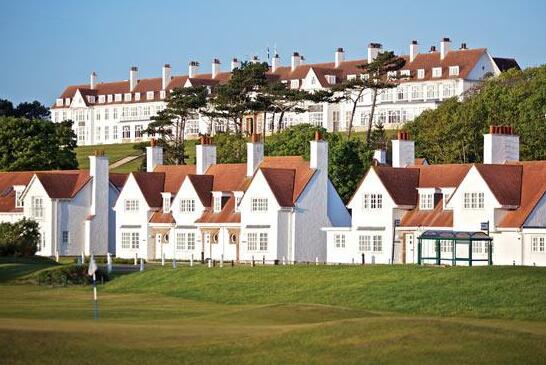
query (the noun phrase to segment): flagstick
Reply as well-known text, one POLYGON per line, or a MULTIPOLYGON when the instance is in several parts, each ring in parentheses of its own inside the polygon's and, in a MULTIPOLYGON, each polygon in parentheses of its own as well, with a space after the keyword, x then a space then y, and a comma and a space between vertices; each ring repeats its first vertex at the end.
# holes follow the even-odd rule
POLYGON ((97 296, 96 279, 96 275, 94 271, 93 274, 93 286, 94 304, 94 319, 97 320, 98 320, 98 305, 97 296))

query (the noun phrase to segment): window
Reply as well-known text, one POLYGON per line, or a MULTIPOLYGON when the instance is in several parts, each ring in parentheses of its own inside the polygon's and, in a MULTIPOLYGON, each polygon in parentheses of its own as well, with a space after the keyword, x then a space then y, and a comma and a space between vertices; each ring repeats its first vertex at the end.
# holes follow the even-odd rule
POLYGON ((266 198, 252 198, 251 203, 251 211, 254 212, 266 212, 268 209, 268 199, 266 198))
POLYGON ((425 210, 432 210, 434 207, 434 194, 432 193, 421 193, 419 196, 419 205, 420 209, 425 210))
POLYGON ((140 99, 140 93, 135 93, 135 101, 139 101, 140 99))
POLYGON ((418 69, 417 74, 418 79, 424 79, 425 77, 425 70, 423 69, 418 69))
POLYGON ((432 70, 432 77, 433 77, 437 78, 442 76, 442 68, 440 67, 434 67, 432 70))
POLYGON ((417 100, 423 99, 423 89, 422 85, 415 85, 413 86, 412 87, 412 99, 417 100))
POLYGON ((121 102, 122 100, 122 94, 115 94, 114 99, 117 102, 121 102))
POLYGON ((42 218, 44 214, 43 199, 44 198, 38 197, 32 197, 31 200, 31 216, 34 218, 42 218))
POLYGON ((437 84, 429 84, 431 85, 427 85, 427 99, 438 99, 439 97, 439 85, 437 84))
POLYGON ((363 201, 363 209, 367 210, 370 209, 382 209, 382 194, 364 194, 363 201))
POLYGON ((400 73, 401 76, 409 77, 411 74, 410 75, 410 70, 401 70, 400 73))
POLYGON ((353 75, 347 75, 347 80, 349 81, 356 80, 356 75, 352 74, 353 75))
POLYGON ((185 213, 194 212, 195 210, 195 200, 191 199, 182 199, 180 202, 180 212, 185 213))
POLYGON ((532 237, 531 242, 531 248, 532 252, 544 252, 545 249, 544 244, 545 240, 544 237, 532 237))
POLYGON ((101 112, 102 111, 98 110, 96 112, 96 120, 99 121, 101 120, 101 112))
POLYGON ((449 240, 440 240, 440 252, 445 253, 451 253, 453 250, 453 242, 449 240))
POLYGON ((122 138, 127 139, 131 138, 130 137, 130 126, 123 126, 122 129, 122 138))
POLYGON ((118 110, 119 109, 115 108, 113 110, 113 119, 118 119, 118 110))
POLYGON ((143 126, 141 125, 135 125, 135 138, 141 138, 143 134, 142 132, 143 126))
POLYGON ((239 208, 242 198, 241 196, 236 196, 235 199, 235 212, 239 212, 239 208))
POLYGON ((171 198, 170 196, 164 196, 163 199, 163 210, 164 212, 168 212, 170 210, 171 198))
POLYGON ((109 103, 113 101, 113 96, 114 95, 111 94, 107 95, 107 102, 109 102, 109 103))
POLYGON ((131 101, 131 93, 126 93, 125 96, 125 101, 131 101))
POLYGON ((290 88, 295 89, 299 87, 299 80, 297 79, 295 80, 291 80, 290 84, 290 88))
POLYGON ((177 233, 176 236, 176 249, 179 250, 194 250, 195 248, 195 233, 177 233))
POLYGON ((247 242, 247 247, 248 251, 256 251, 257 249, 257 233, 248 233, 247 242))
POLYGON ((484 207, 484 193, 482 192, 480 193, 464 193, 464 208, 467 209, 483 209, 484 207))
POLYGON ((446 206, 449 201, 449 200, 451 197, 451 193, 444 192, 443 195, 443 208, 444 210, 448 209, 447 206, 446 206))
POLYGON ((68 245, 69 241, 69 231, 62 231, 62 245, 66 247, 68 245))
POLYGON ((16 190, 15 193, 15 207, 18 208, 22 208, 23 206, 23 201, 21 198, 22 192, 24 192, 20 190, 16 190))
POLYGON ((382 252, 382 236, 380 235, 374 235, 373 238, 373 252, 382 252))
POLYGON ((138 249, 139 247, 139 232, 122 232, 122 248, 125 249, 138 249))
POLYGON ((149 116, 150 114, 150 106, 144 106, 143 111, 143 115, 145 116, 149 116))
POLYGON ((166 97, 166 92, 165 90, 161 90, 160 93, 160 97, 161 99, 165 99, 166 97))
POLYGON ((109 140, 110 137, 109 132, 109 126, 105 126, 104 129, 104 141, 109 140))
POLYGON ((326 75, 326 79, 328 83, 333 85, 334 84, 336 83, 336 76, 334 75, 326 75))
POLYGON ((363 251, 371 251, 371 242, 370 238, 372 237, 368 236, 360 235, 359 238, 359 251, 365 252, 363 251))
POLYGON ((459 74, 459 66, 450 66, 449 69, 449 76, 458 76, 459 74))
POLYGON ((259 250, 262 251, 267 251, 268 243, 268 234, 266 233, 260 233, 259 236, 259 250))
POLYGON ((104 119, 107 120, 109 119, 109 109, 105 109, 104 112, 104 119))
POLYGON ((335 234, 334 237, 334 243, 336 248, 345 248, 345 235, 343 234, 335 234))
POLYGON ((129 200, 125 200, 125 211, 128 212, 137 212, 139 209, 139 201, 135 199, 127 199, 129 200))
POLYGON ((454 96, 455 94, 455 83, 453 82, 449 82, 445 84, 443 84, 443 96, 444 98, 448 98, 454 96))
POLYGON ((112 137, 114 140, 118 139, 118 128, 117 126, 113 126, 113 132, 112 137))
POLYGON ((97 141, 100 141, 101 133, 101 129, 100 127, 96 127, 96 129, 95 133, 97 141))
POLYGON ((214 196, 213 207, 214 212, 220 212, 222 209, 222 196, 214 196))
POLYGON ((46 244, 45 239, 45 235, 43 232, 39 232, 38 235, 38 241, 37 250, 40 251, 45 249, 46 244))
POLYGON ((56 99, 56 106, 63 106, 63 99, 56 99))
POLYGON ((149 100, 153 100, 154 98, 154 91, 147 91, 146 95, 146 99, 149 100))
POLYGON ((488 242, 476 241, 472 243, 472 253, 477 254, 481 254, 488 253, 488 242))

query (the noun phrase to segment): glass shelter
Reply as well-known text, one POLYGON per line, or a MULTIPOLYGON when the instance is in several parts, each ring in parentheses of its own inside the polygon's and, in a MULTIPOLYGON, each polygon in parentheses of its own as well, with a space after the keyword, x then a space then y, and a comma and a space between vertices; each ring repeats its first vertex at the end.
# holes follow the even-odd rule
POLYGON ((473 266, 474 263, 492 265, 492 238, 482 231, 474 232, 427 230, 418 237, 418 264, 434 264, 439 265, 444 264, 473 266))

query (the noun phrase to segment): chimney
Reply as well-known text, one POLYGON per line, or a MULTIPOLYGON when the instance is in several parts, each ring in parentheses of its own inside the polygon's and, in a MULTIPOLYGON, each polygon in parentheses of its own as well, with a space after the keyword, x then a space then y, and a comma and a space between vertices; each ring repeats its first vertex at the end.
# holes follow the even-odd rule
POLYGON ((376 149, 378 150, 374 150, 373 159, 377 164, 382 164, 382 165, 386 163, 386 150, 382 149, 376 149))
POLYGON ((90 89, 94 90, 95 89, 96 89, 97 76, 95 72, 92 72, 90 75, 90 89))
POLYGON ((240 63, 237 58, 233 58, 231 62, 231 70, 232 72, 235 68, 239 68, 240 67, 240 63))
POLYGON ((419 48, 417 40, 413 40, 410 45, 409 55, 409 59, 411 63, 414 59, 415 59, 419 52, 419 48))
POLYGON ((104 150, 96 150, 94 156, 89 156, 89 174, 92 179, 92 190, 90 210, 89 213, 93 218, 90 222, 89 231, 84 242, 84 250, 86 254, 95 254, 107 252, 109 248, 109 216, 110 212, 109 195, 109 164, 108 159, 104 154, 104 150))
POLYGON ((150 147, 146 147, 146 163, 147 161, 146 168, 147 166, 146 172, 153 172, 156 166, 163 164, 163 149, 161 146, 157 146, 155 139, 152 139, 150 147))
POLYGON ((212 63, 212 68, 211 75, 213 79, 220 73, 220 62, 218 59, 214 59, 212 63))
POLYGON ((291 57, 291 71, 293 71, 298 67, 300 66, 301 62, 301 57, 298 52, 294 52, 292 56, 291 57))
POLYGON ((431 46, 430 49, 429 53, 430 52, 431 53, 436 52, 436 47, 435 46, 431 46))
POLYGON ((272 72, 275 72, 280 66, 281 65, 280 60, 280 56, 277 54, 275 54, 272 59, 272 72))
POLYGON ((192 61, 189 63, 188 76, 189 78, 193 78, 198 72, 199 67, 199 63, 196 61, 192 61))
POLYGON ((196 145, 196 174, 203 175, 211 165, 216 164, 216 147, 213 143, 212 138, 208 136, 201 136, 200 144, 196 145))
POLYGON ((460 49, 462 50, 466 50, 467 48, 467 44, 463 42, 464 43, 461 43, 460 49))
POLYGON ((447 55, 450 50, 451 44, 451 42, 449 38, 443 38, 440 44, 440 49, 441 59, 443 60, 447 55))
POLYGON ((488 134, 484 134, 484 151, 483 164, 503 164, 509 161, 519 161, 519 136, 515 135, 512 126, 497 126, 491 125, 488 134))
POLYGON ((392 141, 392 167, 406 167, 415 163, 415 152, 414 141, 409 140, 409 136, 408 132, 400 131, 398 133, 398 139, 392 141))
POLYGON ((343 49, 344 48, 338 48, 335 53, 335 67, 338 68, 341 64, 341 63, 345 61, 345 53, 343 49))
POLYGON ((310 142, 310 168, 325 171, 327 177, 328 165, 328 143, 322 139, 322 135, 320 131, 315 131, 315 136, 314 140, 310 142))
POLYGON ((258 56, 253 56, 251 60, 251 62, 252 64, 256 64, 260 62, 258 56))
POLYGON ((162 68, 162 90, 166 90, 169 83, 171 79, 171 67, 169 64, 165 64, 162 68))
POLYGON ((135 88, 137 86, 138 78, 138 68, 134 66, 130 69, 129 81, 130 85, 130 91, 132 92, 135 88))
POLYGON ((370 43, 368 46, 368 57, 367 59, 368 63, 372 63, 378 55, 382 48, 382 45, 379 43, 370 43))
POLYGON ((247 176, 250 177, 254 175, 254 173, 262 161, 264 157, 264 146, 261 140, 261 134, 251 134, 251 142, 247 143, 247 176))

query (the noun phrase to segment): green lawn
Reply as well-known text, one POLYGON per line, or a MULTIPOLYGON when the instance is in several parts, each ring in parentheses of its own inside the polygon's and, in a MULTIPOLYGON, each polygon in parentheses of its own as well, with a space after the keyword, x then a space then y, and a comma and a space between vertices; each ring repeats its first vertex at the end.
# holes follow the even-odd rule
MULTIPOLYGON (((213 268, 180 266, 176 269, 147 266, 145 272, 124 275, 99 288, 100 320, 92 320, 91 287, 52 288, 16 284, 14 274, 5 280, 7 262, 0 263, 0 363, 27 364, 237 364, 543 364, 546 357, 546 270, 541 268, 496 267, 492 268, 426 268, 406 266, 280 267, 239 267, 213 268)), ((21 270, 23 277, 33 270, 21 270)))

